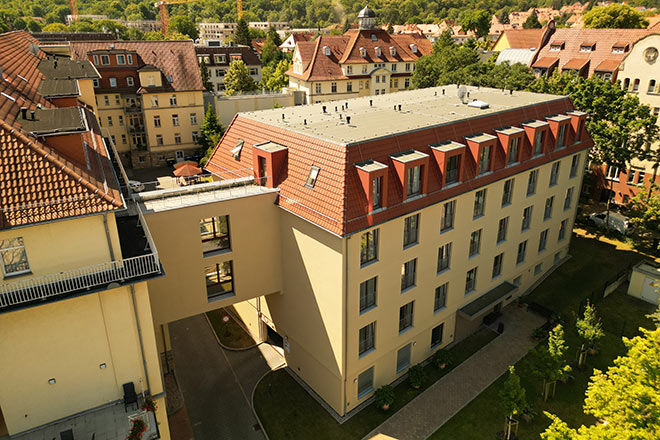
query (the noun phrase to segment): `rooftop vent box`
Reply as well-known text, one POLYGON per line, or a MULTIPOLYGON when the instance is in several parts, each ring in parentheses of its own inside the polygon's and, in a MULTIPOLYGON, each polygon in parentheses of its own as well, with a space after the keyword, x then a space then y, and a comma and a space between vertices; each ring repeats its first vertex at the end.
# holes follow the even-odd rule
POLYGON ((471 107, 482 109, 486 109, 489 108, 489 104, 486 102, 479 100, 475 100, 467 104, 470 108, 471 107))

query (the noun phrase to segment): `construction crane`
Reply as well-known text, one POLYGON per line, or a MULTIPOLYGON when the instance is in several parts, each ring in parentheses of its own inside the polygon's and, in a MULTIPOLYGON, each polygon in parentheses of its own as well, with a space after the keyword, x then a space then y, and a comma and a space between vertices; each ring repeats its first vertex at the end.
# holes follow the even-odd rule
POLYGON ((69 5, 70 13, 72 17, 72 23, 73 23, 77 22, 78 18, 78 12, 77 7, 76 0, 69 0, 69 5))
MULTIPOLYGON (((169 24, 169 14, 167 6, 171 4, 177 4, 188 3, 197 0, 160 0, 153 5, 159 8, 160 10, 161 24, 161 28, 163 35, 166 35, 169 24)), ((70 1, 76 1, 72 0, 70 1)))
POLYGON ((243 10, 242 7, 242 0, 237 0, 237 13, 238 19, 239 21, 242 17, 243 10))

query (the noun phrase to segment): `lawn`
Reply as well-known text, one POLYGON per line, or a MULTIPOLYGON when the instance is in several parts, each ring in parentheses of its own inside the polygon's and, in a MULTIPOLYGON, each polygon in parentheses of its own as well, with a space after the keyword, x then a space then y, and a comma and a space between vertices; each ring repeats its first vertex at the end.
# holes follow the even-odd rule
POLYGON ((246 348, 254 346, 255 342, 252 338, 234 318, 235 313, 228 313, 222 308, 207 313, 207 316, 216 334, 220 341, 225 347, 234 348, 246 348), (229 316, 229 321, 225 323, 222 318, 225 316, 229 316))
MULTIPOLYGON (((266 432, 271 440, 286 439, 361 439, 399 409, 451 370, 451 368, 439 369, 430 364, 425 367, 427 378, 423 388, 414 391, 406 380, 394 388, 396 396, 394 403, 387 412, 383 412, 373 404, 365 408, 343 424, 337 423, 285 370, 278 370, 270 373, 260 382, 255 391, 253 403, 266 432)), ((451 353, 454 368, 496 337, 494 332, 485 328, 447 350, 451 353)))
MULTIPOLYGON (((537 439, 549 424, 549 420, 542 414, 545 410, 558 415, 572 427, 595 422, 592 417, 584 414, 582 408, 586 387, 594 368, 605 370, 616 357, 625 353, 621 335, 629 337, 636 335, 639 327, 652 327, 652 322, 644 316, 655 309, 652 305, 626 295, 627 283, 615 292, 595 305, 601 318, 606 335, 600 342, 598 354, 588 357, 586 367, 581 371, 574 369, 574 380, 567 383, 558 383, 555 397, 544 404, 540 396, 542 384, 530 372, 530 360, 528 355, 516 364, 516 369, 527 392, 527 400, 532 403, 538 414, 530 423, 521 422, 518 435, 522 439, 537 439)), ((573 259, 569 260, 528 296, 527 301, 537 302, 561 314, 565 321, 566 339, 569 346, 569 354, 573 362, 580 342, 574 327, 576 313, 580 303, 614 274, 642 258, 639 254, 592 239, 574 238, 571 247, 573 259)), ((503 376, 481 394, 448 422, 430 438, 436 440, 444 439, 467 440, 493 439, 496 432, 504 428, 504 411, 497 396, 505 377, 503 376)))

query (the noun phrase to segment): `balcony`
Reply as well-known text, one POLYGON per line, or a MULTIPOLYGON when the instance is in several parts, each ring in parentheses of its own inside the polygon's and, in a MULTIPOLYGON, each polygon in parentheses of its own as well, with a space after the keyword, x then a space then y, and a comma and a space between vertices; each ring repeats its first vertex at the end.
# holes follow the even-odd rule
POLYGON ((145 131, 145 126, 143 125, 129 125, 128 129, 129 133, 133 134, 144 133, 145 131))
POLYGON ((138 113, 142 112, 142 107, 138 105, 125 105, 124 108, 125 113, 138 113))

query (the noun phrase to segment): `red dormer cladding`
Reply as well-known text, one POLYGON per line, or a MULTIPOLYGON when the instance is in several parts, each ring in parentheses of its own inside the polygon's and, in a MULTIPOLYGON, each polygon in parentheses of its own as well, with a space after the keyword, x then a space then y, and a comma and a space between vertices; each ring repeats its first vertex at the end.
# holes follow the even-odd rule
POLYGON ((570 115, 572 127, 582 119, 579 113, 572 114, 573 107, 567 97, 500 112, 345 145, 253 120, 239 114, 231 124, 207 165, 207 169, 225 178, 253 176, 254 160, 253 151, 259 149, 257 144, 271 142, 287 147, 285 172, 280 171, 278 204, 284 209, 292 212, 339 236, 349 235, 368 227, 412 212, 510 176, 589 148, 592 144, 591 138, 583 130, 581 143, 573 143, 571 133, 566 148, 556 149, 547 147, 552 143, 550 125, 544 120, 551 115, 570 115), (487 146, 491 147, 492 156, 489 160, 489 171, 474 178, 475 157, 487 146), (530 158, 530 140, 539 132, 544 133, 543 154, 530 158), (452 157, 458 158, 459 163, 455 182, 446 183, 449 177, 447 166, 452 157), (382 178, 381 187, 382 209, 374 206, 374 181, 376 177, 382 178), (408 191, 409 182, 415 182, 416 176, 409 171, 419 166, 419 195, 408 191), (516 161, 508 163, 512 139, 518 139, 516 161), (320 168, 312 189, 306 183, 313 166, 320 168), (233 154, 240 139, 244 142, 240 156, 233 154), (474 139, 475 132, 487 134, 483 139, 474 139))
POLYGON ((526 136, 526 144, 528 147, 526 150, 526 156, 524 153, 522 159, 525 160, 547 153, 549 150, 548 143, 549 131, 549 124, 542 120, 531 120, 522 123, 522 127, 524 128, 526 136))
POLYGON ((553 149, 558 149, 566 147, 568 145, 570 124, 571 118, 566 115, 561 115, 551 115, 545 118, 549 125, 550 141, 550 147, 553 149))
POLYGON ((503 159, 505 166, 512 165, 521 162, 524 154, 525 136, 525 130, 520 127, 513 127, 510 126, 497 129, 495 131, 499 141, 500 149, 503 155, 503 159))

